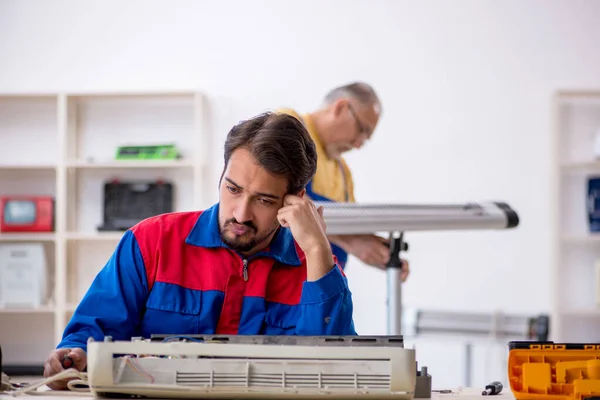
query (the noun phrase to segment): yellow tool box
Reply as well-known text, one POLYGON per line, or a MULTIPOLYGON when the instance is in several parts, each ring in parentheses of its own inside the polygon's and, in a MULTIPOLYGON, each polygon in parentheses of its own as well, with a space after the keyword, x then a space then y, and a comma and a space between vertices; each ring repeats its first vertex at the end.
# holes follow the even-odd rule
POLYGON ((511 391, 517 400, 574 400, 589 399, 595 397, 600 400, 600 344, 537 342, 511 341, 509 345, 508 374, 511 391))

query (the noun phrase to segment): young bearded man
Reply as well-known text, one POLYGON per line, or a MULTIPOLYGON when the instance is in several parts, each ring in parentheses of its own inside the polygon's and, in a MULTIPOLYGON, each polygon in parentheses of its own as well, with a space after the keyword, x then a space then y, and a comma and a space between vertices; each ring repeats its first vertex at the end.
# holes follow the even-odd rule
MULTIPOLYGON (((144 220, 126 232, 108 262, 96 277, 64 331, 63 339, 45 361, 44 377, 49 377, 63 370, 60 360, 66 355, 74 359, 76 369, 83 370, 87 366, 86 343, 89 337, 100 341, 109 334, 115 340, 129 340, 135 336, 149 337, 153 334, 352 335, 356 334, 352 318, 353 306, 346 279, 329 245, 322 213, 306 195, 305 187, 315 173, 317 162, 316 146, 304 126, 294 117, 283 114, 266 113, 238 124, 229 132, 224 148, 224 168, 219 184, 219 203, 203 211, 164 214, 144 220)), ((66 381, 52 383, 52 389, 66 388, 66 381)))

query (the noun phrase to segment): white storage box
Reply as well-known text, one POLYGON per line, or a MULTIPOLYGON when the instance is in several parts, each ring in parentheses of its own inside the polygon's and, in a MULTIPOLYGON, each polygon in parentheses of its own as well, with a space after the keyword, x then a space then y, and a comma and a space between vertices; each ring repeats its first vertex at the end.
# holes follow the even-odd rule
POLYGON ((45 302, 47 289, 47 264, 43 245, 38 243, 26 243, 24 244, 4 244, 0 245, 0 307, 7 308, 38 308, 45 302))

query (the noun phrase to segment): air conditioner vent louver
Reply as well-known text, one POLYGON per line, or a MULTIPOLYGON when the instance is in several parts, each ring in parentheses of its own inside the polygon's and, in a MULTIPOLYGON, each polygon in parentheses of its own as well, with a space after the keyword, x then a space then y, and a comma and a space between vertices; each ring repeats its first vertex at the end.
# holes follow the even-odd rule
POLYGON ((334 389, 388 389, 390 384, 390 375, 365 375, 343 374, 316 374, 252 373, 247 374, 241 373, 200 373, 178 372, 176 378, 177 385, 209 387, 260 387, 297 388, 334 389))

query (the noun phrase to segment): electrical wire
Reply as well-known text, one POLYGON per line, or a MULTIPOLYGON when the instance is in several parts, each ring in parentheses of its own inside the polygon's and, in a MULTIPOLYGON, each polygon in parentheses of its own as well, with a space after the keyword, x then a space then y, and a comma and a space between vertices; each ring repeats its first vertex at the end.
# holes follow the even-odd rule
POLYGON ((88 374, 77 370, 73 368, 69 368, 51 377, 36 381, 9 393, 14 397, 16 397, 24 394, 35 395, 56 395, 60 396, 69 395, 76 395, 81 396, 82 393, 90 393, 88 378, 88 374), (67 382, 67 387, 69 391, 40 391, 36 389, 57 381, 63 380, 69 378, 75 378, 67 382))
POLYGON ((146 377, 149 378, 151 383, 155 383, 155 378, 149 373, 141 367, 138 362, 136 362, 134 358, 126 357, 123 361, 135 372, 139 373, 138 374, 146 377))
MULTIPOLYGON (((34 382, 9 393, 14 397, 25 394, 36 395, 80 395, 83 393, 91 393, 89 386, 88 374, 77 370, 72 367, 51 377, 34 382), (51 383, 70 378, 75 378, 68 381, 67 384, 68 391, 38 391, 40 387, 47 385, 51 383)), ((155 378, 143 368, 133 357, 126 356, 122 358, 121 367, 118 372, 119 379, 116 381, 120 381, 123 371, 125 365, 138 374, 149 379, 151 383, 155 383, 155 378)))

